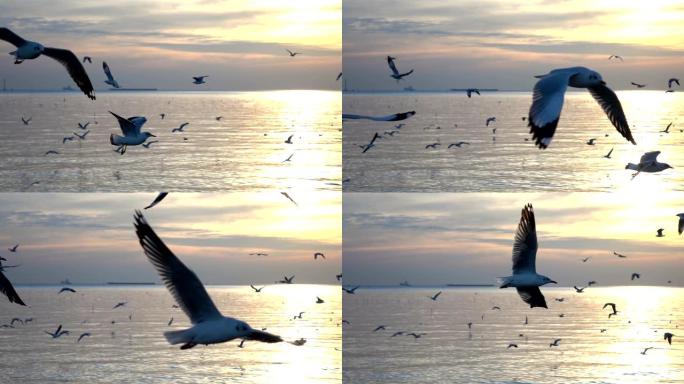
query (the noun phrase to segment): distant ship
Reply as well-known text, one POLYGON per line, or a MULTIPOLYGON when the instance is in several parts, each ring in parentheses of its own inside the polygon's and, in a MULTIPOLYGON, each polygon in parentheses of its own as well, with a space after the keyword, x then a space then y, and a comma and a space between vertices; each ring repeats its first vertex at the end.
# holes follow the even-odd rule
POLYGON ((408 92, 414 92, 415 90, 412 86, 408 86, 408 87, 403 88, 403 91, 408 92))
POLYGON ((64 86, 66 87, 62 87, 62 91, 72 92, 76 91, 76 89, 70 86, 64 86))
POLYGON ((65 285, 70 285, 72 284, 68 278, 60 282, 60 284, 65 285))
POLYGON ((401 282, 399 285, 403 287, 410 287, 411 285, 408 281, 404 280, 406 281, 401 282))
POLYGON ((158 91, 158 89, 156 88, 110 88, 107 90, 112 91, 146 91, 150 92, 158 91))

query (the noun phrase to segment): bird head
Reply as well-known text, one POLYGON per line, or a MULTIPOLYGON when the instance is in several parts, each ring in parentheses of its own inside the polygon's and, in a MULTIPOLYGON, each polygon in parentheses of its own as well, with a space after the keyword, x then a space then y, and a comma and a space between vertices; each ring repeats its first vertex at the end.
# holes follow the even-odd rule
POLYGON ((594 71, 590 71, 587 73, 583 74, 584 79, 583 79, 587 84, 596 85, 606 85, 605 81, 604 81, 599 73, 594 71))
POLYGON ((254 329, 246 323, 242 321, 237 321, 232 325, 239 336, 236 338, 240 338, 248 340, 254 340, 269 343, 275 343, 283 341, 281 337, 270 333, 254 329))

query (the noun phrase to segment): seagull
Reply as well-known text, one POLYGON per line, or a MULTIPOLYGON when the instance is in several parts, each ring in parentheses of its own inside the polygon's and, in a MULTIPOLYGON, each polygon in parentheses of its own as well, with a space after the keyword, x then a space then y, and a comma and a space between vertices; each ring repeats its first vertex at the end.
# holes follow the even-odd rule
POLYGON ((34 59, 42 55, 49 57, 57 61, 66 68, 69 74, 83 93, 91 99, 95 100, 94 90, 89 78, 82 64, 76 56, 69 50, 46 47, 36 42, 25 40, 10 30, 4 27, 0 29, 0 39, 9 42, 18 48, 10 54, 15 56, 15 64, 19 64, 26 60, 34 59))
POLYGON ((590 281, 587 283, 587 287, 589 287, 596 284, 598 282, 591 280, 593 281, 590 281))
POLYGON ((602 309, 605 309, 607 307, 611 307, 613 312, 611 313, 614 315, 618 313, 618 311, 616 309, 616 305, 615 303, 607 302, 609 303, 605 303, 602 309))
POLYGON ((266 287, 256 288, 255 286, 251 285, 250 286, 256 293, 260 293, 261 292, 263 288, 264 288, 266 287))
POLYGON ((77 293, 75 292, 77 291, 72 288, 68 287, 64 287, 57 293, 60 294, 64 292, 66 292, 77 293))
POLYGON ((253 256, 268 256, 268 254, 267 253, 263 253, 259 252, 260 253, 251 253, 248 255, 253 256))
POLYGON ((669 130, 673 124, 671 121, 664 130, 658 132, 663 133, 669 133, 669 130))
POLYGON ((340 81, 338 80, 343 76, 343 72, 341 72, 337 75, 336 80, 336 81, 340 81))
POLYGON ((284 143, 289 144, 293 144, 292 139, 294 135, 295 134, 291 134, 284 142, 284 143))
POLYGON ((536 83, 534 89, 533 102, 530 108, 528 122, 529 127, 537 146, 541 149, 547 148, 550 144, 559 121, 565 93, 568 86, 579 88, 587 88, 602 108, 615 128, 629 141, 636 145, 618 98, 612 90, 607 87, 600 74, 585 67, 572 67, 570 68, 556 69, 545 75, 536 77, 541 79, 536 83))
POLYGON ((401 335, 405 334, 404 333, 404 331, 398 331, 394 333, 389 337, 395 337, 401 335))
POLYGON ((555 298, 554 300, 558 302, 564 302, 565 298, 555 298))
POLYGON ((510 349, 511 347, 518 348, 518 345, 514 343, 510 343, 510 345, 509 343, 507 349, 510 349))
POLYGON ((632 272, 631 277, 632 282, 634 279, 638 279, 640 278, 640 274, 638 273, 633 273, 632 272))
POLYGON ((90 56, 84 56, 82 60, 82 63, 85 63, 87 61, 88 63, 92 63, 92 60, 90 56))
POLYGON ((77 341, 77 343, 81 343, 80 342, 84 337, 88 337, 92 335, 88 332, 84 332, 86 333, 82 333, 79 337, 77 341))
POLYGON ((342 117, 343 120, 348 119, 365 119, 375 121, 401 121, 409 118, 415 115, 417 113, 414 111, 407 111, 409 112, 397 113, 393 114, 384 116, 371 116, 351 114, 343 114, 342 117))
POLYGON ((595 145, 595 141, 597 140, 596 138, 592 138, 590 139, 585 143, 588 145, 595 145))
POLYGON ((54 332, 44 331, 46 334, 51 335, 53 339, 59 338, 60 336, 69 334, 69 331, 63 330, 62 329, 62 325, 60 324, 56 330, 54 332))
POLYGON ((294 279, 295 275, 294 275, 289 278, 286 276, 284 276, 284 280, 281 280, 277 283, 288 284, 292 284, 294 279))
POLYGON ((361 153, 366 153, 369 149, 375 146, 375 144, 374 144, 377 139, 380 138, 380 135, 376 132, 370 142, 366 145, 362 146, 363 148, 363 152, 361 153))
POLYGON ((86 130, 88 126, 91 123, 89 122, 84 123, 86 124, 82 124, 79 122, 80 123, 76 123, 78 124, 78 128, 80 128, 82 130, 86 130))
POLYGON ((575 289, 576 293, 583 293, 584 289, 586 289, 586 287, 582 287, 582 288, 575 286, 572 287, 575 289))
POLYGON ((46 151, 44 155, 46 156, 48 155, 55 154, 55 155, 59 154, 59 152, 54 150, 50 150, 46 151))
POLYGON ((298 315, 294 315, 293 317, 293 321, 295 319, 302 319, 302 315, 306 312, 299 312, 299 314, 298 315))
POLYGON ((290 57, 294 57, 299 54, 302 54, 299 52, 293 52, 288 49, 285 50, 289 53, 290 57))
POLYGON ((30 117, 27 119, 25 119, 22 115, 21 119, 24 125, 29 125, 29 124, 32 119, 32 117, 30 117))
POLYGON ((643 88, 647 85, 645 84, 641 84, 633 82, 630 83, 638 88, 643 88))
POLYGON ((386 330, 386 326, 384 325, 380 325, 376 327, 373 331, 374 332, 376 332, 380 330, 386 330))
POLYGON ((412 69, 408 72, 401 74, 400 74, 395 65, 394 60, 396 60, 396 58, 389 56, 387 56, 387 62, 389 67, 392 72, 391 77, 398 81, 402 80, 404 76, 405 77, 411 74, 414 70, 412 69))
POLYGON ((74 139, 74 137, 72 136, 66 136, 68 137, 63 137, 62 142, 63 144, 68 141, 73 141, 74 139))
POLYGON ((217 121, 220 121, 223 117, 224 116, 219 116, 215 117, 216 122, 217 121))
POLYGON ((614 251, 613 250, 613 254, 619 258, 627 258, 627 256, 616 252, 614 251))
POLYGON ((471 98, 472 93, 477 93, 475 94, 480 95, 479 89, 475 88, 468 88, 466 91, 467 97, 470 98, 471 98))
POLYGON ((680 213, 675 216, 679 217, 678 226, 678 234, 681 235, 684 231, 684 213, 680 213))
POLYGON ((289 195, 287 192, 280 192, 281 194, 282 195, 292 202, 295 206, 298 206, 297 202, 291 197, 289 195))
POLYGON ((85 140, 86 137, 90 131, 88 130, 82 134, 80 134, 76 132, 72 132, 74 136, 78 137, 81 140, 85 140))
POLYGON ((146 142, 141 145, 147 149, 149 149, 152 144, 157 143, 160 141, 155 140, 147 142, 146 142))
POLYGON ((314 260, 316 260, 319 258, 317 257, 322 257, 324 260, 325 258, 324 254, 320 252, 316 252, 314 255, 314 260))
POLYGON ((17 244, 12 247, 8 248, 9 251, 13 253, 16 253, 19 246, 19 244, 17 244))
POLYGON ((615 59, 619 59, 620 61, 624 61, 622 57, 618 55, 611 55, 609 58, 609 60, 615 59))
POLYGON ((145 210, 153 207, 163 200, 168 194, 168 192, 160 192, 154 200, 148 206, 144 207, 145 210))
POLYGON ((673 334, 669 332, 665 332, 664 335, 664 340, 667 340, 670 345, 672 344, 672 337, 674 336, 673 334))
POLYGON ((437 301, 437 298, 441 295, 442 291, 440 291, 438 292, 432 296, 429 296, 427 297, 433 301, 437 301))
POLYGON ((611 158, 611 154, 612 154, 614 148, 610 148, 612 149, 605 155, 602 157, 609 159, 611 158))
POLYGON ((489 126, 490 123, 495 122, 496 122, 496 117, 488 117, 486 120, 486 126, 489 126))
POLYGON ((470 143, 463 141, 461 141, 457 143, 452 143, 447 147, 448 149, 453 147, 457 147, 459 148, 463 145, 470 145, 470 143))
POLYGON ((670 78, 668 81, 668 88, 672 88, 672 84, 675 83, 676 83, 678 87, 680 85, 679 80, 678 78, 670 78))
POLYGON ((632 178, 636 177, 640 172, 654 173, 662 171, 672 167, 666 163, 661 163, 657 161, 657 157, 662 152, 658 151, 651 151, 653 152, 648 152, 643 155, 642 156, 638 164, 630 163, 626 165, 625 169, 638 171, 632 175, 632 178))
POLYGON ((168 342, 173 345, 182 343, 181 349, 188 349, 200 344, 210 344, 226 342, 238 338, 274 343, 283 341, 279 336, 254 329, 244 322, 234 318, 223 316, 216 307, 196 274, 183 264, 162 241, 148 224, 140 211, 136 211, 134 226, 141 245, 148 259, 153 265, 178 304, 190 319, 193 326, 184 330, 164 332, 164 335, 168 342))
POLYGON ((415 340, 416 339, 417 339, 424 335, 426 335, 426 333, 410 333, 406 335, 411 336, 413 336, 415 340))
POLYGON ((139 145, 146 141, 150 137, 157 137, 149 132, 141 132, 142 126, 146 123, 147 118, 138 116, 130 117, 126 119, 110 111, 109 111, 117 120, 124 136, 112 134, 110 136, 110 143, 121 147, 122 155, 125 151, 125 148, 129 145, 139 145))
POLYGON ((160 114, 161 120, 164 120, 165 116, 165 113, 162 113, 160 114))
POLYGON ((193 84, 199 85, 200 84, 204 84, 206 83, 204 79, 210 76, 206 75, 202 75, 204 76, 193 76, 193 84))
POLYGON ((115 88, 120 88, 120 86, 116 80, 115 80, 107 63, 103 61, 102 67, 104 72, 108 79, 104 81, 104 83, 110 85, 115 88))
POLYGON ((584 263, 585 263, 591 258, 589 257, 585 257, 587 258, 583 258, 582 261, 584 263))
POLYGON ((171 326, 174 320, 174 319, 175 318, 171 317, 167 324, 167 326, 171 326))
POLYGON ((549 347, 559 346, 558 342, 559 343, 562 339, 556 339, 551 343, 550 342, 549 347))
POLYGON ((361 286, 357 286, 351 289, 343 287, 342 288, 346 293, 351 294, 355 294, 355 291, 361 286))
POLYGON ((184 128, 190 123, 186 122, 184 123, 183 123, 177 128, 173 128, 171 132, 173 133, 178 132, 184 132, 184 128))
POLYGON ((116 304, 112 309, 115 309, 120 307, 124 307, 127 303, 128 302, 120 302, 116 304))
POLYGON ((316 304, 320 304, 324 303, 324 299, 323 301, 320 297, 317 297, 316 304))
POLYGON ((536 226, 532 204, 528 204, 524 208, 521 213, 520 221, 517 229, 514 243, 512 256, 513 266, 513 276, 500 278, 501 284, 499 288, 516 287, 518 293, 523 301, 529 304, 531 308, 538 307, 548 308, 544 297, 539 288, 541 286, 550 283, 556 284, 556 282, 545 276, 536 273, 536 255, 538 246, 536 232, 536 226))
POLYGON ((425 149, 426 149, 430 148, 435 149, 442 144, 438 143, 440 142, 436 142, 431 144, 425 145, 425 149))
POLYGON ((651 349, 653 349, 653 347, 649 347, 645 348, 642 352, 639 352, 643 355, 646 355, 647 351, 651 349))

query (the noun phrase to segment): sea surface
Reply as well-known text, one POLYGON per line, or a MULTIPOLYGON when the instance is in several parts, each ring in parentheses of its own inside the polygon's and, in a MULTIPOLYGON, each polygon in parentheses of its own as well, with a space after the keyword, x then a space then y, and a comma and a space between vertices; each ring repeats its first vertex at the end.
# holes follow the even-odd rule
POLYGON ((364 120, 344 120, 343 159, 344 191, 424 192, 573 191, 612 191, 640 183, 653 183, 663 190, 684 190, 684 151, 680 149, 684 141, 684 96, 680 93, 666 93, 662 91, 617 91, 638 146, 630 144, 614 129, 604 113, 588 92, 567 92, 559 124, 553 142, 547 150, 540 150, 534 145, 525 120, 531 104, 531 92, 493 92, 467 98, 464 92, 435 93, 419 92, 387 93, 345 93, 343 97, 344 113, 368 115, 384 115, 415 110, 418 114, 402 122, 379 122, 364 120), (658 174, 640 175, 632 182, 632 172, 624 169, 628 162, 637 163, 643 153, 656 150, 663 152, 658 159, 675 167, 658 174), (386 136, 376 142, 376 146, 364 154, 359 146, 367 144, 376 132, 382 135, 401 123, 405 124, 392 136, 386 136), (461 141, 471 143, 460 148, 447 149, 448 145, 461 141), (425 149, 426 144, 441 143, 436 149, 425 149), (487 117, 497 117, 488 128, 485 124, 487 117), (670 122, 674 123, 668 133, 660 133, 670 122), (610 160, 602 157, 614 148, 610 160), (595 145, 586 145, 590 138, 596 138, 595 145))
POLYGON ((550 309, 529 308, 513 290, 501 290, 497 288, 359 288, 354 295, 344 294, 344 319, 350 323, 344 325, 343 379, 345 383, 391 382, 396 383, 681 383, 684 379, 684 342, 678 336, 684 323, 684 288, 630 286, 626 287, 589 287, 580 295, 571 288, 542 288, 550 309), (609 308, 601 309, 607 301, 617 304, 618 315, 608 319, 609 308), (403 335, 391 337, 397 331, 422 333, 421 338, 403 335), (675 334, 671 346, 662 338, 665 331, 675 334), (443 290, 436 302, 427 298, 443 290), (554 339, 561 339, 558 347, 549 347, 554 339), (386 330, 372 332, 378 325, 386 325, 386 330), (640 354, 646 347, 654 347, 644 355, 640 354), (510 342, 517 344, 519 348, 507 348, 510 342), (472 330, 468 329, 467 322, 472 322, 472 330), (524 325, 526 315, 529 323, 524 325))
POLYGON ((14 328, 0 328, 0 383, 300 383, 341 383, 341 291, 338 285, 270 285, 257 294, 248 286, 207 286, 208 292, 223 315, 240 318, 258 330, 263 327, 290 342, 304 337, 306 343, 301 346, 284 343, 269 344, 246 341, 243 348, 238 348, 239 340, 181 351, 178 346, 169 345, 162 335, 164 331, 183 329, 190 326, 189 320, 180 309, 171 307, 175 302, 163 286, 115 287, 73 286, 78 292, 58 294, 60 287, 17 287, 17 291, 29 307, 22 307, 4 300, 0 302, 0 324, 9 324, 13 317, 34 319, 25 325, 15 323, 14 328), (60 323, 70 334, 56 339, 46 334, 45 330, 54 331, 60 323), (78 336, 84 331, 93 334, 77 343, 78 336), (112 309, 115 304, 122 301, 128 302, 124 307, 112 309), (293 320, 293 316, 303 311, 302 319, 293 320), (317 295, 326 303, 315 304, 317 295), (167 325, 172 316, 174 320, 171 326, 167 325))
POLYGON ((235 92, 98 92, 96 101, 91 101, 80 93, 0 93, 0 191, 114 191, 118 192, 163 190, 208 192, 222 190, 244 191, 277 189, 340 190, 341 164, 341 96, 338 91, 297 91, 235 92), (157 136, 147 140, 158 140, 148 149, 141 146, 129 147, 123 156, 114 151, 109 139, 111 133, 121 134, 118 123, 108 110, 125 117, 143 116, 148 119, 142 131, 149 131, 157 136), (85 133, 76 125, 88 123, 90 132, 84 140, 62 142, 63 137, 85 133), (190 122, 182 134, 170 132, 185 122, 190 122), (23 125, 21 117, 31 118, 29 125, 23 125), (49 150, 59 151, 58 155, 44 155, 49 150), (291 134, 291 144, 284 143, 291 134))

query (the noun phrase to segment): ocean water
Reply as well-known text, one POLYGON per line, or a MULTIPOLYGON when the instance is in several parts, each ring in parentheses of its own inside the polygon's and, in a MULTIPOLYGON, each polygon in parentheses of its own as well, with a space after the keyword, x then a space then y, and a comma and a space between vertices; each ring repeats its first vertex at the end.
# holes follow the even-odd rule
POLYGON ((340 190, 341 164, 341 97, 339 92, 325 91, 275 91, 265 92, 99 92, 95 103, 78 93, 0 93, 0 191, 152 191, 156 190, 189 191, 301 189, 312 190, 340 190), (118 124, 108 110, 123 116, 145 116, 148 120, 142 129, 153 133, 159 142, 146 149, 141 146, 129 147, 125 155, 120 156, 109 142, 110 133, 121 134, 118 124), (62 138, 75 132, 84 133, 76 125, 90 122, 90 132, 84 141, 76 140, 62 144, 62 138), (184 133, 171 133, 172 129, 189 121, 184 133), (21 116, 33 118, 27 127, 21 122, 21 116), (56 150, 60 154, 44 156, 48 150, 56 150), (294 135, 291 144, 283 143, 290 135, 294 135), (162 121, 160 113, 167 114, 162 121), (292 154, 291 161, 284 162, 292 154))
POLYGON ((665 93, 661 91, 617 91, 638 146, 628 143, 613 127, 601 109, 588 92, 567 92, 557 132, 550 147, 545 150, 538 150, 532 141, 527 124, 522 118, 527 116, 531 100, 531 92, 495 92, 467 98, 463 92, 441 93, 423 93, 417 92, 362 94, 345 93, 343 97, 343 112, 368 115, 383 115, 414 110, 418 114, 402 122, 379 122, 360 120, 344 120, 343 157, 344 191, 424 192, 571 191, 613 191, 641 183, 655 184, 658 190, 684 190, 684 174, 680 169, 684 164, 684 152, 679 148, 684 142, 684 96, 679 93, 665 93), (628 162, 638 162, 643 153, 655 150, 662 151, 659 159, 675 167, 658 174, 640 175, 632 182, 631 172, 624 169, 628 162), (359 145, 367 144, 376 132, 382 134, 400 123, 406 124, 393 136, 387 136, 377 142, 377 146, 363 154, 359 145), (447 149, 448 145, 461 141, 471 143, 460 148, 447 149), (660 133, 670 122, 675 123, 668 134, 660 133), (425 149, 426 144, 441 142, 437 149, 425 149), (487 117, 496 117, 496 122, 485 127, 487 117), (602 158, 613 148, 612 159, 602 158), (595 145, 585 144, 591 138, 597 138, 595 145))
POLYGON ((1 300, 0 324, 8 324, 13 317, 33 317, 33 321, 24 325, 15 324, 15 328, 0 328, 0 383, 234 383, 328 383, 341 381, 341 297, 339 285, 269 285, 258 295, 248 286, 208 286, 208 292, 224 315, 241 318, 257 329, 264 327, 288 341, 305 338, 306 342, 302 347, 286 343, 267 344, 247 341, 243 348, 238 348, 239 341, 194 348, 182 351, 166 342, 162 333, 169 330, 186 328, 191 324, 182 311, 171 307, 175 302, 164 287, 74 287, 78 292, 57 294, 61 287, 17 287, 17 291, 29 307, 23 307, 1 300), (59 324, 72 333, 53 340, 44 330, 54 331, 59 324), (124 308, 111 309, 120 300, 129 302, 124 308), (93 335, 75 343, 82 332, 89 332, 93 335), (294 315, 305 311, 302 319, 292 320, 294 315), (326 303, 314 304, 319 295, 326 303), (167 325, 172 316, 174 320, 171 326, 167 325))
POLYGON ((589 287, 580 295, 571 288, 542 288, 550 309, 528 308, 513 290, 502 290, 495 288, 408 288, 358 289, 354 295, 345 294, 343 298, 345 324, 343 332, 343 379, 345 383, 398 382, 413 383, 681 383, 684 379, 684 343, 677 337, 684 322, 684 288, 631 286, 627 287, 589 287), (614 302, 620 314, 608 319, 609 309, 601 309, 605 302, 614 302), (424 333, 418 340, 412 336, 390 336, 397 331, 424 333), (663 340, 665 330, 675 334, 672 345, 663 340), (427 298, 440 290, 444 291, 435 303, 427 298), (562 339, 557 348, 548 346, 556 338, 562 339), (372 332, 378 325, 385 325, 387 330, 372 332), (645 347, 654 347, 645 356, 640 353, 645 347), (516 343, 518 348, 506 348, 510 343, 516 343), (564 302, 556 302, 554 298, 564 298, 564 302), (470 332, 467 326, 468 321, 473 323, 470 332), (524 325, 526 315, 529 325, 524 325), (491 309, 497 305, 501 310, 491 309))

